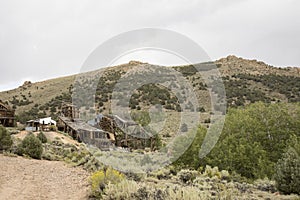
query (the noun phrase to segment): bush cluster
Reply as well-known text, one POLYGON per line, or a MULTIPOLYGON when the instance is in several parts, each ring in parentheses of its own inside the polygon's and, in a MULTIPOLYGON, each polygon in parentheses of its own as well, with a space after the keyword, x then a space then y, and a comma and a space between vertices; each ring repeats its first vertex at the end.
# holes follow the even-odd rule
POLYGON ((180 181, 182 181, 184 183, 190 183, 196 178, 199 173, 198 171, 192 170, 184 169, 180 171, 179 171, 177 175, 180 181))
POLYGON ((13 143, 10 133, 2 126, 0 126, 0 150, 7 150, 11 148, 9 147, 11 147, 13 143))
POLYGON ((47 143, 47 138, 43 132, 40 132, 37 136, 38 139, 43 143, 47 143))
MULTIPOLYGON (((294 135, 299 138, 298 134, 300 127, 300 108, 299 104, 287 104, 283 103, 269 104, 258 102, 239 109, 232 108, 228 111, 223 129, 219 138, 214 138, 210 141, 217 141, 214 147, 208 155, 204 159, 199 159, 199 150, 201 149, 203 141, 206 135, 206 130, 199 129, 190 148, 173 164, 179 169, 186 168, 197 170, 200 166, 210 165, 211 166, 217 166, 222 170, 227 170, 231 173, 235 172, 240 175, 249 179, 255 179, 267 177, 271 179, 273 177, 276 163, 281 157, 290 143, 290 138, 294 135)), ((181 147, 182 140, 175 144, 181 147)))
POLYGON ((300 79, 299 77, 289 76, 284 76, 271 74, 261 75, 257 76, 248 74, 238 74, 233 77, 244 81, 248 81, 248 80, 257 82, 261 83, 266 86, 272 91, 275 91, 285 95, 289 102, 299 102, 300 98, 299 92, 298 92, 300 88, 300 79))
POLYGON ((90 178, 90 180, 92 188, 92 196, 97 197, 101 197, 101 195, 103 191, 108 184, 115 184, 120 182, 125 179, 125 175, 111 168, 106 168, 108 169, 101 170, 94 173, 92 175, 90 178))
POLYGON ((19 145, 17 149, 17 153, 20 155, 22 155, 24 154, 36 159, 41 159, 42 154, 43 150, 42 143, 35 135, 31 134, 28 134, 19 145))
POLYGON ((296 141, 294 145, 289 147, 287 151, 283 154, 282 158, 277 162, 276 167, 275 174, 274 178, 276 182, 276 186, 278 190, 286 194, 294 193, 295 194, 300 194, 300 143, 298 139, 294 137, 294 141, 296 141))

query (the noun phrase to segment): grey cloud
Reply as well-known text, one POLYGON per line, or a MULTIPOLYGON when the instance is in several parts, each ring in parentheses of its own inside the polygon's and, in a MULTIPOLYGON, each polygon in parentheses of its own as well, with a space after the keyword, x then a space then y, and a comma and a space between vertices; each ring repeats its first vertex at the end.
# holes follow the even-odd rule
MULTIPOLYGON (((0 62, 1 70, 4 75, 0 82, 0 90, 12 87, 13 83, 18 84, 27 78, 33 81, 64 75, 77 73, 87 57, 97 46, 111 37, 126 31, 147 27, 166 28, 186 35, 203 47, 212 59, 217 59, 232 54, 248 58, 256 58, 271 64, 283 66, 287 65, 300 66, 300 43, 299 39, 300 29, 298 23, 300 2, 296 0, 268 0, 264 1, 256 0, 216 0, 166 1, 127 0, 101 1, 94 0, 88 1, 70 0, 62 1, 56 0, 41 1, 35 0, 21 1, 0 1, 0 62)), ((174 64, 172 57, 157 56, 149 59, 151 61, 174 64)), ((142 58, 147 60, 147 53, 132 55, 127 58, 137 59, 142 58)))

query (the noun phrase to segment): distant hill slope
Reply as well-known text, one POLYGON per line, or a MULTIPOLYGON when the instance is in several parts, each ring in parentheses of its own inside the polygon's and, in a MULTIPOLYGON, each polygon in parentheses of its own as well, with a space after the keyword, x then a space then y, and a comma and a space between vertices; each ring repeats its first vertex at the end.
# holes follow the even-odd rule
MULTIPOLYGON (((271 102, 300 102, 300 68, 293 67, 281 68, 273 67, 259 61, 253 60, 248 60, 234 56, 229 56, 213 62, 218 68, 222 76, 226 90, 227 100, 228 106, 236 107, 258 101, 271 102)), ((32 118, 42 117, 48 115, 56 116, 60 108, 62 101, 71 101, 71 96, 73 89, 73 85, 76 77, 75 75, 34 83, 26 82, 24 85, 12 90, 0 92, 0 99, 15 108, 17 114, 22 122, 32 118)), ((85 73, 90 77, 86 80, 82 80, 81 84, 91 84, 91 77, 98 78, 99 82, 96 92, 96 108, 101 112, 109 112, 109 105, 112 91, 119 78, 125 75, 129 70, 141 74, 146 73, 140 71, 139 65, 146 64, 135 61, 132 61, 127 64, 105 68, 93 72, 85 73)), ((140 88, 136 90, 130 101, 130 108, 137 110, 147 110, 150 105, 162 104, 165 110, 181 111, 174 93, 170 94, 167 89, 158 85, 152 84, 140 88)), ((210 110, 210 96, 207 87, 203 81, 200 74, 196 72, 194 68, 190 66, 178 66, 173 68, 183 73, 185 77, 191 84, 199 100, 199 108, 193 108, 205 114, 209 114, 210 110)), ((87 111, 94 108, 80 108, 83 114, 87 111)), ((208 65, 213 63, 205 63, 208 65)))

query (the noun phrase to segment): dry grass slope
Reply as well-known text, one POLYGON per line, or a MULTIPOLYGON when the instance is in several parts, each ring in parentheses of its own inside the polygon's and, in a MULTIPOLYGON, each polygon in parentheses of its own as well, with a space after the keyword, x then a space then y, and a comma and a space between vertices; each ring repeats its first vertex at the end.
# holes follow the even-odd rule
MULTIPOLYGON (((27 104, 18 106, 16 108, 16 114, 19 114, 32 108, 37 104, 39 106, 44 105, 51 101, 54 98, 64 93, 69 93, 69 88, 75 82, 76 75, 74 75, 24 85, 12 90, 0 92, 0 99, 3 101, 7 101, 11 102, 14 98, 20 101, 27 101, 27 104)), ((281 76, 293 77, 300 78, 300 68, 293 67, 281 68, 273 67, 257 60, 248 60, 234 56, 228 56, 228 57, 220 59, 215 62, 219 69, 223 78, 228 78, 231 83, 241 80, 240 78, 236 78, 235 75, 242 74, 250 75, 256 77, 264 75, 281 76)), ((284 94, 273 89, 259 81, 244 79, 242 83, 248 89, 245 91, 249 93, 254 92, 254 96, 262 95, 261 99, 271 99, 283 101, 288 101, 288 97, 284 94)), ((205 113, 209 113, 211 105, 210 104, 210 96, 207 90, 199 87, 202 81, 199 73, 191 75, 186 78, 195 85, 196 94, 199 100, 199 104, 204 107, 207 112, 205 113)), ((87 76, 92 76, 96 77, 102 76, 107 77, 107 72, 113 71, 118 72, 126 72, 130 71, 139 72, 139 64, 146 64, 135 61, 132 61, 127 64, 111 67, 103 68, 96 71, 86 73, 87 76)), ((109 102, 103 102, 105 108, 109 107, 109 102)), ((107 80, 105 84, 109 84, 111 82, 107 80)), ((276 80, 270 84, 275 84, 277 80, 276 80)), ((246 97, 245 103, 249 103, 246 97)), ((50 114, 48 110, 46 114, 50 114)), ((234 88, 236 86, 229 86, 234 88)), ((236 99, 235 95, 233 99, 236 99)), ((12 107, 14 105, 10 103, 12 107)), ((298 88, 291 89, 294 90, 298 88)))

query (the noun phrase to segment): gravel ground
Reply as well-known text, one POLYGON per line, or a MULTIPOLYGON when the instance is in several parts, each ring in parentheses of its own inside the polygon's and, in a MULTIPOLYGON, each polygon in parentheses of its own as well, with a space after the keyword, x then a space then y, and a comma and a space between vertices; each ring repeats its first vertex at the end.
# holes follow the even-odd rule
POLYGON ((39 200, 48 199, 52 199, 63 200, 68 199, 72 200, 83 199, 87 199, 89 186, 88 183, 88 173, 80 168, 69 167, 65 163, 56 161, 51 161, 28 159, 20 157, 11 157, 0 155, 0 200, 11 200, 20 199, 24 200, 41 199, 39 200))

